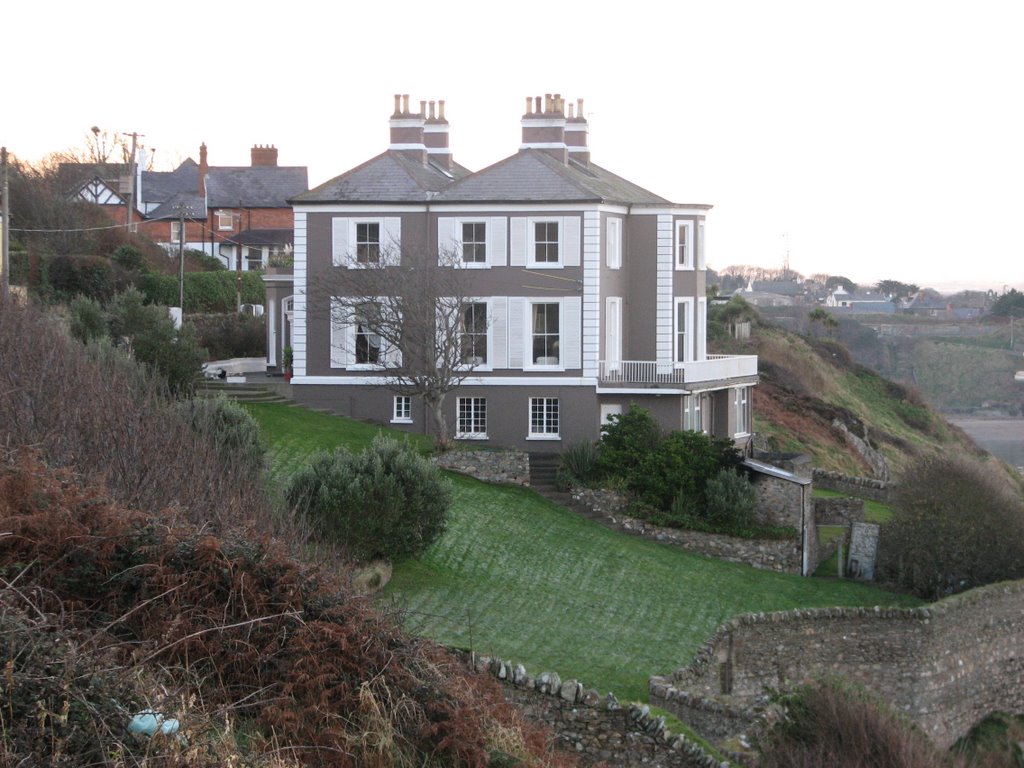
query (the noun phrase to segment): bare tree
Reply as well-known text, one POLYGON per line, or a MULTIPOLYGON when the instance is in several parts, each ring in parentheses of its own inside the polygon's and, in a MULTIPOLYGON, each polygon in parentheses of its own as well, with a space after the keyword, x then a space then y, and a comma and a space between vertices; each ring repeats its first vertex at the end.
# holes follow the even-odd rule
POLYGON ((439 257, 379 248, 357 250, 350 265, 333 268, 328 276, 310 283, 311 306, 329 307, 333 329, 332 353, 337 363, 371 366, 380 370, 380 385, 400 394, 422 398, 434 420, 436 445, 441 451, 451 448, 452 438, 444 407, 446 396, 473 374, 475 368, 487 362, 487 304, 468 295, 469 273, 456 253, 444 253, 439 257))
POLYGON ((85 135, 83 145, 52 153, 43 162, 55 164, 65 162, 98 165, 110 163, 121 163, 127 165, 130 160, 130 146, 123 135, 93 125, 85 135))

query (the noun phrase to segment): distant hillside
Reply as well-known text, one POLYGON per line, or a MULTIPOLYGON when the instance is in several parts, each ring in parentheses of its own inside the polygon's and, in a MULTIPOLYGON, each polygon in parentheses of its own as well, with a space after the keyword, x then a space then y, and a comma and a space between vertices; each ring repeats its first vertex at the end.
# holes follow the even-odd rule
POLYGON ((969 452, 980 456, 984 453, 958 428, 948 423, 913 390, 889 380, 856 363, 843 345, 830 339, 805 337, 765 322, 751 308, 732 305, 714 313, 708 339, 715 352, 759 355, 761 383, 754 390, 754 428, 757 435, 756 447, 769 450, 806 453, 813 458, 815 466, 855 475, 885 479, 903 469, 915 456, 940 451, 969 452), (723 322, 738 316, 752 318, 751 339, 740 342, 727 336, 723 322))

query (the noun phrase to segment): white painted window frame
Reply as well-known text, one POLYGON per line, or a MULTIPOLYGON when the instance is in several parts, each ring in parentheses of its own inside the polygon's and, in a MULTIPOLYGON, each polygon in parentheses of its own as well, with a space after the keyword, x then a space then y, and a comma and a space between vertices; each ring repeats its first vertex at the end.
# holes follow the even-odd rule
POLYGON ((616 270, 621 269, 622 265, 623 238, 622 237, 622 219, 617 217, 610 217, 607 219, 606 236, 606 264, 608 268, 616 270))
POLYGON ((487 398, 482 396, 456 397, 456 426, 455 439, 464 440, 489 440, 487 432, 487 398), (483 410, 483 414, 484 432, 465 432, 460 430, 461 422, 462 404, 468 400, 470 408, 473 413, 472 419, 476 420, 475 410, 478 404, 482 404, 483 410))
POLYGON ((170 238, 169 242, 173 244, 178 244, 182 241, 183 235, 183 226, 181 221, 171 220, 170 222, 170 238))
POLYGON ((694 362, 694 330, 695 326, 694 315, 694 297, 677 297, 674 302, 672 334, 673 354, 673 360, 675 367, 681 367, 690 362, 694 362), (684 347, 680 357, 679 326, 679 319, 681 310, 685 319, 685 330, 684 347))
POLYGON ((390 423, 401 424, 413 424, 412 413, 412 397, 408 395, 395 395, 393 401, 393 415, 390 423))
POLYGON ((697 258, 696 269, 701 270, 706 270, 706 230, 704 221, 699 221, 697 229, 697 258))
POLYGON ((565 336, 565 319, 564 302, 562 298, 546 297, 530 297, 525 300, 524 325, 524 348, 523 371, 565 371, 565 352, 563 343, 565 336), (532 319, 534 306, 543 304, 558 304, 558 364, 543 364, 535 363, 533 359, 533 324, 532 319))
POLYGON ((470 269, 488 269, 491 265, 491 252, 490 231, 491 225, 488 217, 456 217, 454 222, 455 234, 455 241, 458 259, 458 266, 470 269), (483 262, 471 262, 465 260, 464 250, 463 229, 463 224, 484 224, 484 242, 485 257, 483 262))
POLYGON ((690 220, 676 220, 674 228, 675 232, 673 258, 676 271, 694 271, 694 222, 690 220), (685 260, 680 261, 680 245, 685 245, 685 260))
POLYGON ((560 429, 562 421, 561 417, 560 398, 548 396, 540 396, 528 398, 528 429, 527 440, 537 441, 550 440, 561 440, 560 429), (556 413, 558 430, 554 433, 548 432, 533 432, 533 419, 534 405, 535 401, 543 401, 544 415, 545 424, 548 420, 547 415, 547 411, 552 401, 553 401, 556 413))
POLYGON ((752 412, 750 398, 750 387, 743 386, 734 388, 733 393, 733 398, 735 425, 734 437, 744 437, 751 435, 752 425, 752 412))
POLYGON ((217 229, 220 231, 233 229, 234 215, 231 211, 218 210, 216 213, 217 221, 217 229))
POLYGON ((460 312, 460 323, 466 306, 473 304, 484 304, 487 321, 486 332, 486 349, 487 359, 485 363, 473 365, 467 364, 460 369, 486 372, 494 370, 494 357, 495 353, 494 336, 494 329, 495 325, 493 304, 491 298, 477 297, 471 297, 463 300, 463 308, 460 312))
POLYGON ((548 217, 542 216, 538 217, 527 217, 527 267, 534 269, 559 269, 563 267, 565 258, 565 225, 562 217, 558 216, 548 217), (536 224, 555 224, 558 229, 558 260, 554 262, 536 262, 536 224))

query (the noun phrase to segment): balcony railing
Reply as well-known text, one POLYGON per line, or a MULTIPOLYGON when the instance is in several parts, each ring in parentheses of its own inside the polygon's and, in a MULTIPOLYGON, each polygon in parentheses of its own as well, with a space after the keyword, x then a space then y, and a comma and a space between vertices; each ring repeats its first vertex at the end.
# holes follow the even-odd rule
POLYGON ((702 382, 757 376, 757 355, 707 355, 707 360, 679 363, 648 361, 599 361, 599 380, 602 386, 635 386, 658 387, 666 385, 684 386, 702 382))

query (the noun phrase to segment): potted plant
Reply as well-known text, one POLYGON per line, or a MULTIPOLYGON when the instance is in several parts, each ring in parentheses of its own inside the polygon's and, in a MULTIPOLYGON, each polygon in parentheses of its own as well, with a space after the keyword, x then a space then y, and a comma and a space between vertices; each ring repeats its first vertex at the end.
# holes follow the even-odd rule
POLYGON ((285 346, 283 349, 283 376, 285 381, 289 383, 292 378, 293 350, 291 346, 285 346))

